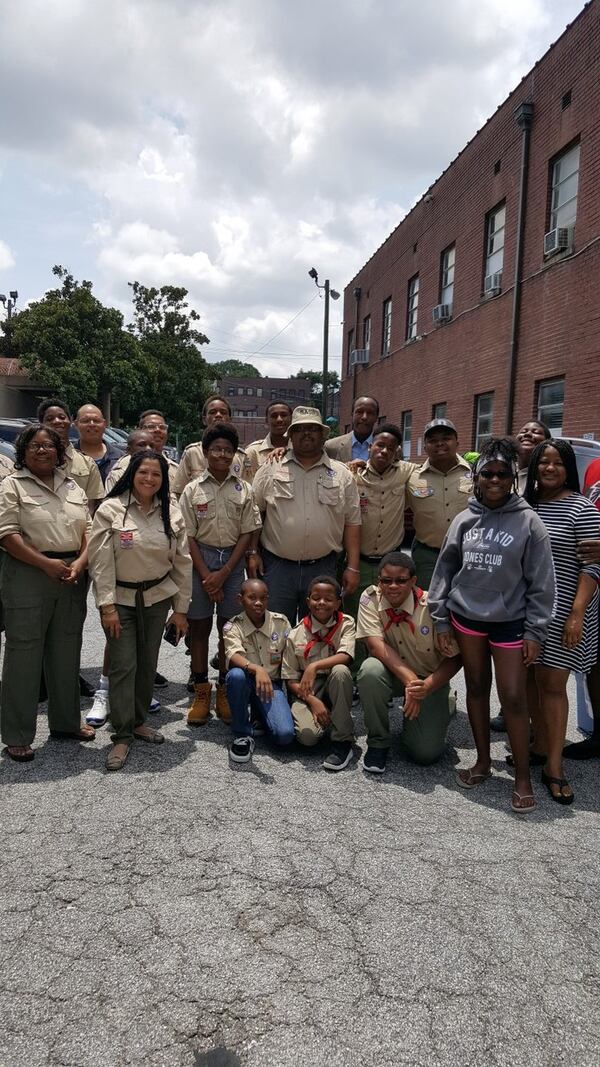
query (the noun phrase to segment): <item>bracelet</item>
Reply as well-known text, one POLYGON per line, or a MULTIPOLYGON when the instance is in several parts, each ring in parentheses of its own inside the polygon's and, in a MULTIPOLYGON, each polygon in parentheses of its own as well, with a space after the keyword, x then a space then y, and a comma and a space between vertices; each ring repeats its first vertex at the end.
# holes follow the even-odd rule
POLYGON ((349 566, 346 566, 346 570, 348 570, 354 573, 360 574, 360 570, 349 566))
POLYGON ((252 550, 247 550, 245 554, 247 558, 248 557, 251 556, 258 555, 258 551, 255 549, 250 549, 252 550))

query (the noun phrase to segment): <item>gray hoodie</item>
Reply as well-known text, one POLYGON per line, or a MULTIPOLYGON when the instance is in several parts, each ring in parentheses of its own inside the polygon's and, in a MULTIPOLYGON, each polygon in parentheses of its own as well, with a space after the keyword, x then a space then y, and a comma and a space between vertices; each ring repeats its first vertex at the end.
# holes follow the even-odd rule
POLYGON ((532 508, 519 496, 511 494, 504 506, 491 510, 473 498, 469 499, 468 508, 455 517, 446 534, 430 585, 428 602, 436 631, 440 633, 451 629, 450 612, 455 612, 475 621, 490 622, 505 622, 525 618, 525 638, 543 643, 553 610, 555 594, 555 577, 549 537, 543 522, 532 508))

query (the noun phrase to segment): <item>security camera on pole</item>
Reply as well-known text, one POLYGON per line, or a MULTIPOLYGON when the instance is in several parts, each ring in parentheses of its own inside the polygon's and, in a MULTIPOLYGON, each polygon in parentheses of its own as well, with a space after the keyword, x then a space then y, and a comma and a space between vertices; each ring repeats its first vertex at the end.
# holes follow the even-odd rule
POLYGON ((335 300, 339 299, 340 295, 336 290, 330 288, 330 282, 327 278, 322 286, 318 282, 318 272, 313 266, 308 273, 311 278, 315 281, 317 288, 324 291, 325 300, 324 313, 323 350, 322 377, 322 415, 324 423, 327 418, 328 394, 328 346, 329 324, 329 301, 330 297, 335 300))

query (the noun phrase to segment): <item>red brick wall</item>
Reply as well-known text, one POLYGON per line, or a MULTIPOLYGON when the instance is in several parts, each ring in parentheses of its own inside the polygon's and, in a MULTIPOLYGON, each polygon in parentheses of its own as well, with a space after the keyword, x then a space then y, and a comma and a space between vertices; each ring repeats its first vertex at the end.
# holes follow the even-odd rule
POLYGON ((341 425, 349 422, 354 383, 348 375, 347 335, 356 323, 355 286, 360 286, 358 347, 362 347, 362 320, 371 314, 371 363, 356 370, 355 394, 371 393, 379 398, 383 415, 399 422, 404 409, 413 411, 413 457, 418 437, 436 402, 447 401, 449 416, 456 422, 464 449, 472 445, 475 395, 494 390, 494 432, 504 432, 508 377, 522 135, 513 113, 524 100, 534 102, 524 242, 522 304, 513 430, 534 414, 537 380, 565 375, 564 432, 575 436, 600 431, 596 384, 600 369, 600 244, 589 244, 600 236, 600 8, 600 0, 593 0, 431 188, 427 200, 423 198, 358 273, 345 290, 341 425), (543 237, 548 227, 549 161, 578 138, 581 149, 574 255, 543 260, 543 237), (507 201, 502 294, 484 302, 482 296, 486 214, 502 200, 507 201), (453 320, 442 328, 433 328, 432 309, 439 301, 440 254, 451 243, 456 242, 453 320), (420 279, 418 330, 421 340, 405 344, 408 281, 418 271, 420 279), (381 361, 382 304, 391 295, 393 302, 391 354, 381 361), (570 88, 573 99, 563 111, 561 97, 570 88))

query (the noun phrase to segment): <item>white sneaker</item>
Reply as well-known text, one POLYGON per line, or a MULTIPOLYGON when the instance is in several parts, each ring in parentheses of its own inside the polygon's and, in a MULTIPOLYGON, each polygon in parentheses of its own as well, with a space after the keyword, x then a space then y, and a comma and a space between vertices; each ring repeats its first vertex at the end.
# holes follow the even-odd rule
POLYGON ((96 727, 100 727, 104 725, 110 714, 109 695, 108 689, 97 689, 95 693, 93 705, 87 714, 85 720, 87 724, 96 727))
POLYGON ((149 713, 155 713, 159 711, 161 707, 160 701, 157 698, 153 697, 150 703, 149 710, 148 708, 149 713))

